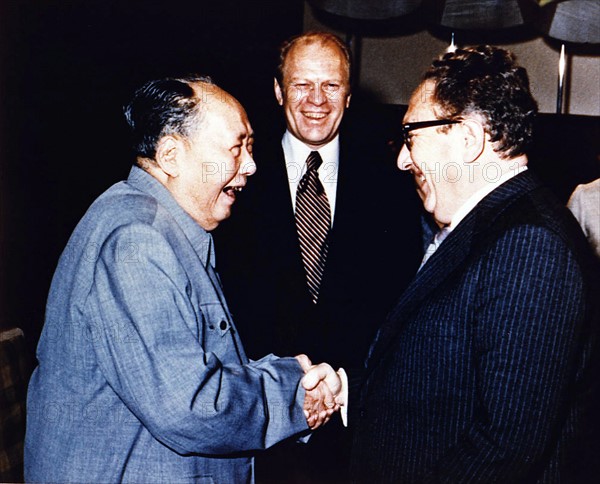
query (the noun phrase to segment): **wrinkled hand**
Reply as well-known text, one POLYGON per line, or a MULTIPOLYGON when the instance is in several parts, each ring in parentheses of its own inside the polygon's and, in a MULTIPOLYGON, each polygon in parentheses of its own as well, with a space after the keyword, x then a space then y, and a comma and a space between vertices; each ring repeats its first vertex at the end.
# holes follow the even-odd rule
POLYGON ((301 382, 305 390, 304 412, 309 426, 312 430, 316 429, 327 422, 335 412, 339 410, 340 406, 336 401, 336 397, 341 392, 342 384, 339 376, 330 365, 323 363, 314 366, 306 355, 300 355, 296 357, 305 373, 301 382))

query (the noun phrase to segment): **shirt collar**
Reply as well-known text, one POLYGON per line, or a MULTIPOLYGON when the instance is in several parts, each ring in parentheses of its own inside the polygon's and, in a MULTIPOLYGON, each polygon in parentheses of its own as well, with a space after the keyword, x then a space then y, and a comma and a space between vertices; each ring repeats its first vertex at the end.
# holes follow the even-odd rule
POLYGON ((209 264, 215 267, 215 261, 214 246, 211 235, 199 225, 192 218, 176 201, 166 187, 150 174, 137 166, 133 166, 130 171, 127 182, 131 186, 151 196, 171 215, 182 230, 194 248, 206 268, 209 264))
POLYGON ((521 166, 516 169, 508 171, 497 180, 492 182, 487 183, 484 187, 476 192, 470 197, 466 201, 453 216, 448 229, 453 230, 476 206, 476 205, 495 189, 510 179, 527 170, 527 166, 521 166))
POLYGON ((306 160, 312 151, 318 151, 323 161, 322 166, 331 166, 332 163, 337 167, 339 163, 339 134, 328 143, 317 150, 312 149, 296 137, 287 129, 282 137, 282 145, 284 152, 288 173, 298 173, 298 182, 306 170, 306 160))

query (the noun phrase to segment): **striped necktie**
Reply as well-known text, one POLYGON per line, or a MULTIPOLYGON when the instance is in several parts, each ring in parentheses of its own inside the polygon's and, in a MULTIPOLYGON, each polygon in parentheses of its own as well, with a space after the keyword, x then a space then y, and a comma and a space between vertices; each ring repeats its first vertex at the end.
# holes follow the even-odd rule
POLYGON ((306 275, 308 287, 313 303, 318 303, 319 290, 324 271, 328 250, 327 238, 331 225, 331 212, 328 199, 318 175, 318 168, 323 163, 318 151, 312 151, 306 160, 307 170, 299 183, 296 195, 296 210, 295 217, 302 259, 306 275))

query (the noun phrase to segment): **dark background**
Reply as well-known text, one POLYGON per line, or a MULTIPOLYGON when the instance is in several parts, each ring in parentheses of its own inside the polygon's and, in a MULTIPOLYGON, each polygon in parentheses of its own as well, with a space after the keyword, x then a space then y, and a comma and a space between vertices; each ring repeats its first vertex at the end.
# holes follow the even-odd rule
MULTIPOLYGON (((56 262, 78 220, 93 200, 111 184, 126 177, 131 164, 122 109, 134 89, 147 79, 191 73, 210 74, 215 81, 239 99, 246 107, 253 125, 268 122, 277 108, 271 88, 277 47, 287 37, 303 32, 303 0, 217 0, 0 0, 0 328, 21 327, 32 355, 43 323, 45 301, 56 262)), ((600 176, 600 121, 599 117, 543 115, 538 120, 536 143, 531 152, 531 165, 565 202, 575 185, 600 176)), ((405 107, 372 104, 372 95, 355 90, 349 117, 365 119, 387 139, 397 134, 405 107)), ((385 33, 387 23, 373 26, 385 33)), ((392 28, 390 35, 400 35, 392 28)))
POLYGON ((111 184, 126 177, 131 164, 122 109, 134 89, 148 79, 191 73, 208 74, 246 106, 251 116, 265 107, 275 106, 272 93, 273 65, 276 48, 286 37, 302 32, 303 2, 295 0, 276 1, 94 0, 0 0, 0 278, 0 327, 21 326, 32 351, 41 330, 46 296, 57 260, 77 222, 94 199, 111 184))

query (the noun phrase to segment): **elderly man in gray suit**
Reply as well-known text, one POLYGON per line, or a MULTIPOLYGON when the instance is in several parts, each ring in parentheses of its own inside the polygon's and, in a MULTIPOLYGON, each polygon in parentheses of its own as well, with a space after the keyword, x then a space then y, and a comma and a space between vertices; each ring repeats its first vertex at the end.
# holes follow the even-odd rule
POLYGON ((125 114, 132 129, 137 160, 127 180, 113 186, 96 200, 76 228, 58 264, 48 299, 46 319, 37 354, 39 362, 29 385, 25 464, 25 479, 38 482, 185 482, 236 483, 253 481, 252 451, 263 449, 283 439, 304 433, 324 423, 337 408, 333 400, 339 389, 339 378, 327 364, 312 366, 307 357, 279 358, 272 355, 249 362, 229 311, 215 267, 215 251, 209 231, 230 215, 233 203, 256 168, 252 156, 252 129, 241 104, 204 77, 151 81, 137 91, 125 114))

